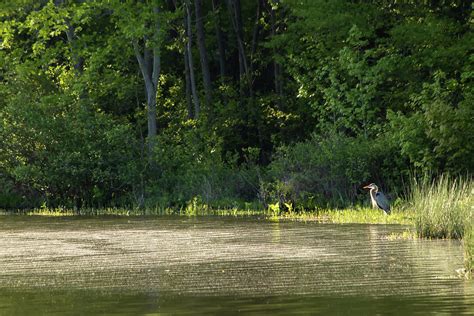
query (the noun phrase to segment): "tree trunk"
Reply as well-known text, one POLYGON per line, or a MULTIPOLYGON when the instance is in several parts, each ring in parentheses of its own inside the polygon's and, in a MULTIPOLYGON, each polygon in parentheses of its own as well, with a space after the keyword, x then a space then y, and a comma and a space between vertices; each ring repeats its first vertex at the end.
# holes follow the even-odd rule
MULTIPOLYGON (((152 51, 144 46, 142 55, 138 41, 134 41, 133 44, 134 51, 145 83, 147 102, 148 137, 149 154, 151 159, 154 150, 155 140, 157 134, 156 111, 156 96, 161 68, 160 47, 154 47, 152 51)), ((157 18, 156 20, 154 35, 157 39, 160 31, 160 26, 157 18)), ((156 16, 159 14, 159 10, 157 6, 152 10, 156 16)))
POLYGON ((185 71, 184 69, 185 75, 185 79, 186 91, 185 89, 186 97, 186 101, 188 114, 188 118, 190 119, 194 119, 194 115, 192 99, 191 94, 190 70, 189 64, 188 53, 186 45, 185 44, 184 55, 184 59, 185 71))
POLYGON ((186 0, 185 3, 186 10, 185 19, 185 24, 187 39, 186 49, 187 51, 189 71, 191 87, 194 105, 194 117, 197 118, 199 117, 200 109, 200 104, 196 86, 194 70, 192 54, 192 40, 191 17, 191 12, 189 0, 186 0))
MULTIPOLYGON (((277 54, 278 53, 276 49, 273 50, 274 59, 273 63, 274 77, 274 85, 275 93, 277 96, 277 103, 279 108, 282 109, 283 94, 281 70, 281 66, 277 61, 275 58, 277 54)), ((276 36, 277 32, 277 23, 276 12, 270 4, 271 26, 271 35, 272 37, 276 36)))
POLYGON ((231 19, 232 25, 236 34, 237 41, 237 45, 239 56, 239 64, 240 86, 240 90, 242 97, 245 93, 245 87, 247 87, 250 95, 252 95, 252 88, 251 81, 247 59, 246 57, 243 39, 243 31, 242 18, 241 13, 240 0, 227 0, 227 3, 231 19))
POLYGON ((216 16, 216 24, 215 28, 218 47, 219 59, 220 79, 222 80, 225 78, 226 74, 225 59, 226 61, 225 52, 225 48, 224 39, 221 27, 220 10, 220 1, 218 0, 212 0, 212 4, 214 13, 216 16))
MULTIPOLYGON (((187 110, 188 116, 187 114, 188 119, 193 119, 195 118, 191 93, 191 88, 190 71, 188 53, 187 46, 187 42, 185 42, 184 47, 184 64, 185 86, 185 90, 187 110)), ((171 2, 170 6, 173 7, 173 10, 176 11, 178 7, 178 3, 177 0, 170 0, 171 2)), ((185 11, 184 18, 184 25, 186 37, 187 39, 187 14, 185 11)))
POLYGON ((237 37, 237 41, 239 54, 240 76, 240 80, 244 79, 246 74, 247 74, 247 70, 248 66, 246 57, 245 50, 243 35, 243 25, 242 20, 240 0, 230 0, 233 4, 234 17, 235 21, 235 30, 237 37))
POLYGON ((254 28, 252 34, 252 39, 250 57, 250 71, 253 72, 253 61, 257 46, 260 29, 260 21, 259 23, 262 14, 263 0, 258 0, 256 16, 254 28))
POLYGON ((148 138, 150 149, 150 153, 152 150, 151 145, 153 141, 152 140, 156 134, 156 96, 157 88, 153 81, 152 76, 152 72, 150 60, 149 56, 151 55, 149 49, 145 48, 143 54, 141 53, 139 44, 136 40, 133 44, 135 55, 139 64, 140 70, 142 74, 145 84, 145 88, 147 103, 148 134, 148 138))
POLYGON ((201 68, 203 77, 203 81, 206 98, 206 102, 209 110, 212 102, 212 86, 206 47, 205 44, 205 38, 203 21, 202 12, 202 7, 201 0, 194 0, 195 8, 196 28, 197 38, 197 42, 200 56, 201 68))

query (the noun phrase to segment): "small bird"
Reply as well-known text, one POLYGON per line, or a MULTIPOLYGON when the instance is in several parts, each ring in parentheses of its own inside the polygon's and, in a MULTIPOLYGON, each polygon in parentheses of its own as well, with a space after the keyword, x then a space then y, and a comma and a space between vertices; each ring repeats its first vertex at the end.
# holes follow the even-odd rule
POLYGON ((370 184, 364 187, 364 189, 370 189, 370 194, 373 208, 379 208, 385 212, 388 216, 391 212, 389 202, 388 200, 382 192, 378 192, 378 186, 373 183, 370 184))

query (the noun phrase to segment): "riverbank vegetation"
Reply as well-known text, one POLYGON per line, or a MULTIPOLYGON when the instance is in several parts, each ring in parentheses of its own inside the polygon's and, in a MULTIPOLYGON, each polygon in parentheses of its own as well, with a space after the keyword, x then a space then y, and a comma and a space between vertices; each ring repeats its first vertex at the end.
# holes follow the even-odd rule
POLYGON ((465 255, 465 262, 466 276, 471 279, 474 274, 474 224, 471 223, 471 227, 470 230, 467 230, 466 234, 463 240, 464 251, 465 255))
MULTIPOLYGON (((471 1, 353 1, 233 0, 67 1, 5 0, 0 5, 0 209, 72 210, 76 213, 94 209, 123 210, 124 214, 162 211, 190 213, 235 212, 276 213, 280 216, 311 217, 306 210, 357 208, 368 204, 364 185, 374 181, 401 210, 412 174, 431 174, 433 179, 443 179, 442 173, 458 178, 474 173, 474 101, 473 14, 471 1)), ((412 191, 415 224, 421 236, 461 238, 466 231, 458 201, 466 196, 459 181, 454 192, 436 186, 412 191), (432 215, 432 209, 446 210, 453 205, 453 214, 440 211, 432 215), (439 228, 447 220, 451 226, 439 228)), ((361 210, 352 212, 311 212, 336 221, 406 221, 406 213, 400 212, 387 217, 361 210)))
POLYGON ((306 209, 351 207, 368 200, 362 185, 375 181, 394 201, 403 194, 410 173, 465 175, 474 171, 474 134, 471 126, 474 111, 472 7, 470 1, 419 2, 377 1, 356 2, 343 0, 327 1, 180 1, 27 1, 7 0, 0 3, 0 208, 37 208, 44 204, 52 208, 183 208, 196 197, 214 208, 232 208, 244 203, 259 203, 265 208, 272 204, 306 209))
POLYGON ((414 226, 419 237, 424 238, 447 238, 462 239, 465 255, 465 263, 466 275, 469 276, 473 273, 474 249, 474 182, 468 179, 458 178, 453 179, 446 176, 441 176, 435 181, 430 181, 426 178, 418 182, 412 184, 408 207, 414 211, 414 226))
POLYGON ((328 209, 310 210, 295 212, 283 212, 270 208, 266 209, 260 208, 234 208, 220 209, 212 208, 206 205, 190 205, 183 208, 177 209, 170 208, 164 209, 139 209, 115 208, 93 209, 84 208, 75 210, 71 209, 57 208, 52 209, 48 208, 42 208, 26 210, 6 211, 0 212, 1 215, 55 216, 133 216, 184 216, 188 217, 197 216, 219 216, 242 217, 256 217, 264 219, 279 220, 313 221, 329 223, 389 224, 413 225, 413 220, 414 214, 410 212, 396 212, 388 216, 375 209, 358 207, 353 209, 328 209))
POLYGON ((470 232, 472 224, 474 220, 474 186, 472 181, 461 179, 451 179, 445 176, 441 176, 437 181, 429 182, 423 179, 421 183, 414 183, 411 190, 410 206, 415 212, 415 226, 420 237, 437 238, 450 238, 461 239, 470 232))

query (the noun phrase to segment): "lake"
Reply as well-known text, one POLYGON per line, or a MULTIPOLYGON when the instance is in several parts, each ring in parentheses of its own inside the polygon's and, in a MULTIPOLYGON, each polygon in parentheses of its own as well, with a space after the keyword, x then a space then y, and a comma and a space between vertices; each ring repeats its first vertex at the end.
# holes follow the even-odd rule
POLYGON ((463 267, 463 251, 459 241, 435 240, 406 240, 393 238, 393 234, 403 232, 407 227, 396 225, 324 224, 312 222, 274 221, 256 218, 206 217, 62 217, 0 216, 0 315, 104 315, 223 314, 278 315, 301 314, 344 315, 474 315, 474 282, 459 278, 455 270, 463 267))

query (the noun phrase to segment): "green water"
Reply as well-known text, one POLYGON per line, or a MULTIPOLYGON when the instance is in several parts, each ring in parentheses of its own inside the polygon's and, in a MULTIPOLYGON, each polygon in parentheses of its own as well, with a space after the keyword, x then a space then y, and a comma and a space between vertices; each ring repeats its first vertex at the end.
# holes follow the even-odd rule
POLYGON ((396 225, 341 225, 294 222, 273 222, 260 219, 159 217, 155 218, 56 218, 13 216, 0 216, 0 315, 127 315, 268 314, 277 315, 300 314, 347 315, 474 315, 474 283, 457 277, 456 269, 463 267, 462 247, 459 241, 425 240, 394 240, 388 236, 407 228, 396 225))

